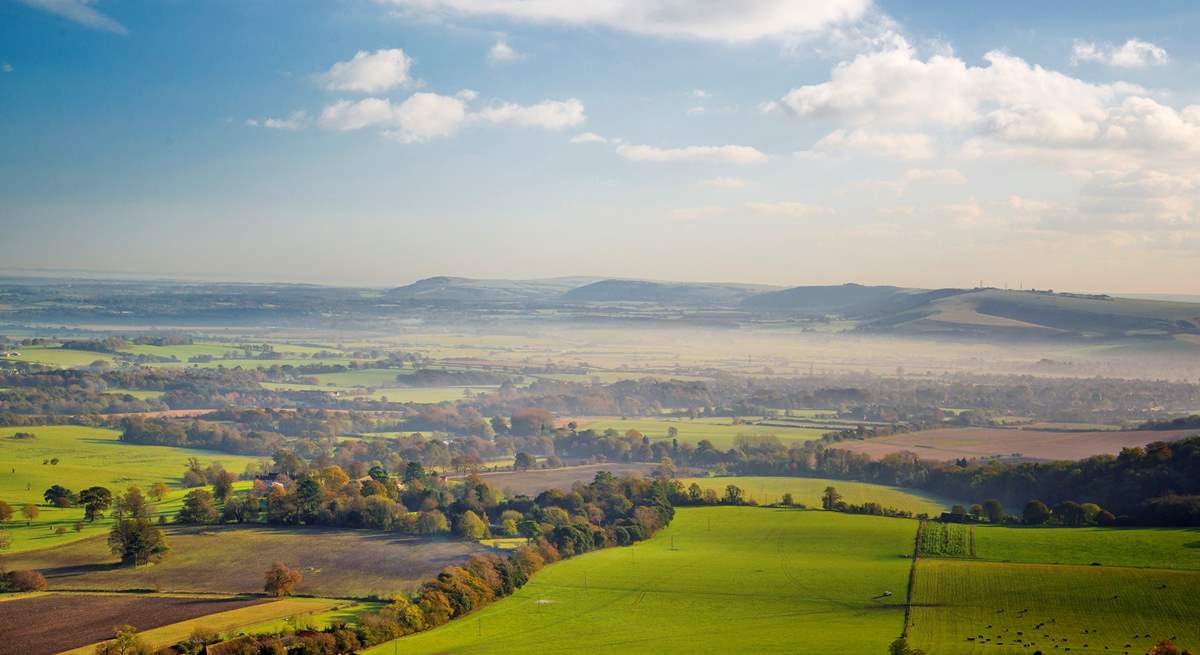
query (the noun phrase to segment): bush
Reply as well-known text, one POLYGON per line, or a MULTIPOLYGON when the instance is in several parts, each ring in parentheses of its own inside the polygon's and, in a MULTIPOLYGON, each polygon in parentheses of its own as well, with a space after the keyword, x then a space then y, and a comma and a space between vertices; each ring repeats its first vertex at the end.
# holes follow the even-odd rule
POLYGON ((8 572, 0 580, 0 591, 15 592, 41 591, 47 589, 47 583, 43 575, 37 571, 31 570, 20 570, 8 572))

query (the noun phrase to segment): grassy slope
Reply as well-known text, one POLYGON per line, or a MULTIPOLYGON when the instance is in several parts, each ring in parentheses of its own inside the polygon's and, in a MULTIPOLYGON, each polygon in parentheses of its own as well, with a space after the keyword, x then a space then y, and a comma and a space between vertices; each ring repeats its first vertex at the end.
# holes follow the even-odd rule
POLYGON ((296 592, 329 597, 358 598, 376 595, 384 597, 411 589, 449 564, 460 563, 482 547, 454 539, 421 539, 367 531, 308 528, 282 528, 262 526, 217 526, 193 527, 171 526, 166 533, 171 552, 157 565, 135 568, 117 567, 103 536, 55 548, 6 557, 6 564, 15 569, 41 569, 52 589, 118 590, 149 589, 160 591, 217 593, 256 593, 262 591, 263 573, 274 560, 281 560, 305 576, 296 592))
POLYGON ((682 442, 696 443, 705 439, 711 441, 716 448, 724 450, 733 447, 736 437, 740 435, 774 435, 784 443, 801 442, 819 438, 830 430, 821 429, 775 426, 745 425, 730 425, 729 419, 677 419, 673 420, 639 419, 605 419, 585 424, 581 429, 593 429, 600 433, 609 428, 615 429, 622 433, 631 429, 639 430, 653 441, 668 439, 667 433, 668 427, 676 427, 679 432, 678 439, 682 442))
MULTIPOLYGON (((648 541, 629 548, 611 548, 556 564, 537 574, 520 592, 475 614, 433 631, 400 640, 397 648, 404 653, 626 653, 846 653, 846 643, 854 643, 857 652, 883 652, 900 630, 909 560, 898 556, 911 551, 916 525, 914 521, 807 511, 717 507, 680 509, 673 524, 648 541), (874 599, 883 589, 897 591, 895 597, 874 599)), ((383 655, 393 653, 394 644, 385 644, 367 652, 383 655)))
POLYGON ((935 515, 947 510, 953 505, 952 501, 913 490, 859 482, 814 478, 746 476, 729 476, 731 477, 691 478, 681 480, 685 487, 694 482, 705 488, 711 488, 723 495, 726 485, 733 484, 741 487, 747 495, 762 504, 777 503, 784 493, 791 493, 795 502, 811 507, 821 507, 821 495, 827 486, 834 486, 848 503, 859 504, 871 501, 886 506, 919 513, 923 512, 935 515))
MULTIPOLYGON (((45 506, 42 494, 51 485, 60 484, 76 492, 93 485, 105 486, 116 494, 131 485, 140 485, 145 493, 154 482, 163 481, 176 487, 181 481, 187 459, 193 455, 206 464, 216 460, 232 471, 240 472, 256 458, 197 450, 120 443, 117 430, 72 426, 36 426, 23 428, 0 428, 0 497, 16 509, 26 503, 39 504, 40 517, 28 528, 19 513, 5 527, 13 537, 12 552, 48 547, 107 532, 110 525, 106 520, 88 524, 80 534, 73 531, 73 524, 83 518, 82 508, 57 508, 45 506), (21 431, 35 433, 36 440, 13 440, 10 435, 21 431), (61 536, 53 534, 54 527, 65 527, 69 531, 61 536), (43 459, 60 458, 58 465, 42 464, 43 459)), ((177 503, 184 491, 175 489, 170 499, 177 503)))
POLYGON ((1200 646, 1195 595, 1200 586, 1200 573, 1192 572, 1104 567, 996 563, 922 559, 918 565, 910 636, 914 646, 935 653, 1029 653, 1040 648, 1044 652, 1069 648, 1074 652, 1116 652, 1143 653, 1160 640, 1176 637, 1177 646, 1194 649, 1200 646))
POLYGON ((1200 584, 1200 531, 1184 529, 1031 528, 979 526, 975 529, 978 561, 922 559, 918 566, 911 634, 915 645, 936 652, 965 652, 1011 653, 1070 648, 1074 651, 1142 653, 1159 640, 1174 638, 1178 646, 1195 649, 1200 643, 1195 596, 1200 584), (1104 566, 1088 566, 1095 561, 1104 566))

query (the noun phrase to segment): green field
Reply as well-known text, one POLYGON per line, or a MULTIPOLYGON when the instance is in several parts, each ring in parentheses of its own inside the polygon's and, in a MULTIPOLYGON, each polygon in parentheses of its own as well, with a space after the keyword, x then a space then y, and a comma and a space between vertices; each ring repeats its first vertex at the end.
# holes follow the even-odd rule
POLYGON ((952 501, 911 489, 851 481, 816 478, 749 476, 730 476, 726 477, 694 478, 680 479, 685 487, 694 482, 706 489, 712 489, 723 495, 726 486, 732 484, 741 487, 748 497, 762 504, 778 503, 784 493, 791 493, 795 502, 814 508, 821 508, 821 496, 827 486, 834 486, 847 503, 856 504, 875 502, 885 506, 913 512, 915 514, 925 513, 935 515, 947 510, 953 505, 952 501))
POLYGON ((1143 654, 1158 641, 1173 638, 1179 648, 1200 648, 1200 623, 1196 604, 1200 572, 1104 567, 1000 563, 922 558, 917 567, 910 631, 912 645, 932 653, 992 653, 1073 652, 1096 653, 1109 652, 1143 654))
POLYGON ((773 435, 785 444, 818 439, 829 430, 813 428, 757 425, 752 424, 732 425, 729 418, 699 418, 695 419, 602 419, 586 423, 579 429, 592 429, 598 432, 611 428, 623 434, 630 429, 638 430, 654 441, 669 439, 667 429, 674 426, 678 431, 678 438, 681 442, 696 443, 702 440, 709 440, 716 448, 724 450, 734 447, 736 438, 740 435, 760 436, 773 435))
POLYGON ((22 361, 64 368, 72 368, 85 367, 99 360, 111 363, 114 359, 112 355, 104 353, 79 350, 63 349, 54 344, 43 346, 22 346, 16 349, 22 355, 10 359, 17 361, 22 361))
MULTIPOLYGON (((176 503, 184 492, 179 487, 188 457, 197 457, 205 464, 217 461, 236 474, 258 458, 171 447, 125 444, 118 441, 119 430, 73 426, 35 426, 22 428, 0 428, 0 498, 16 508, 27 503, 39 504, 39 518, 28 527, 19 513, 3 527, 10 532, 13 539, 12 552, 48 547, 107 532, 110 525, 105 519, 87 525, 77 534, 73 529, 74 523, 83 519, 82 508, 57 508, 44 505, 42 494, 50 485, 59 484, 77 492, 92 485, 105 486, 116 494, 133 485, 140 485, 145 493, 154 482, 163 481, 175 488, 168 500, 176 503), (17 432, 29 432, 37 435, 34 440, 18 440, 10 438, 17 432), (58 465, 42 464, 46 459, 59 458, 58 465), (54 528, 66 528, 65 534, 54 534, 54 528)), ((170 505, 164 504, 164 512, 170 505)))
POLYGON ((516 594, 451 624, 366 651, 374 655, 437 653, 714 653, 883 653, 902 627, 904 594, 916 526, 915 521, 811 511, 738 507, 680 508, 672 525, 650 540, 631 547, 605 549, 547 567, 516 594), (893 597, 882 597, 883 590, 894 591, 893 597))
POLYGON ((992 526, 980 525, 975 530, 978 558, 1003 562, 1089 565, 1094 562, 1109 566, 1144 567, 1200 570, 1200 529, 1136 528, 1073 528, 992 526))

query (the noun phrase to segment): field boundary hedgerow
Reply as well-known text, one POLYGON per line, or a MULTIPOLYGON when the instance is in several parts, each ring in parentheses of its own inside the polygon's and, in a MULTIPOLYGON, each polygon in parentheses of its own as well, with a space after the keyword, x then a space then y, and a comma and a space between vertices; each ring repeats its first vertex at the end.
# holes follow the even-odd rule
POLYGON ((907 585, 904 617, 901 638, 907 639, 909 631, 912 608, 914 587, 915 586, 917 565, 923 545, 923 537, 926 520, 923 519, 918 522, 918 525, 914 539, 914 546, 907 585))

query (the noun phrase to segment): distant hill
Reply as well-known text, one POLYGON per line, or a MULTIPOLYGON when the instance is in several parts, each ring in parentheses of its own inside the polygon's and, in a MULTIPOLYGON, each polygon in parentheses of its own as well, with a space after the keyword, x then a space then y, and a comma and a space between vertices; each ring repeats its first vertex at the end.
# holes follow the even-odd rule
POLYGON ((820 315, 835 314, 853 318, 882 311, 890 304, 901 303, 920 293, 920 290, 906 289, 890 286, 868 286, 850 283, 841 285, 825 286, 803 286, 762 293, 747 298, 740 304, 743 309, 758 312, 820 315))
POLYGON ((389 290, 385 295, 388 300, 433 303, 463 303, 478 304, 528 302, 550 302, 572 289, 596 280, 598 278, 572 277, 532 280, 494 280, 439 276, 420 280, 411 284, 389 290))
POLYGON ((1131 337, 1150 338, 1178 335, 1189 338, 1200 335, 1200 304, 1112 297, 1104 295, 1052 293, 1047 291, 1017 291, 994 289, 948 290, 913 296, 918 302, 894 311, 868 316, 860 328, 864 330, 927 334, 958 334, 1066 337, 1131 337))
POLYGON ((569 303, 599 303, 644 302, 668 305, 699 306, 736 306, 743 300, 754 295, 772 291, 778 288, 762 285, 708 283, 683 283, 634 280, 608 279, 577 287, 563 294, 561 301, 569 303))

